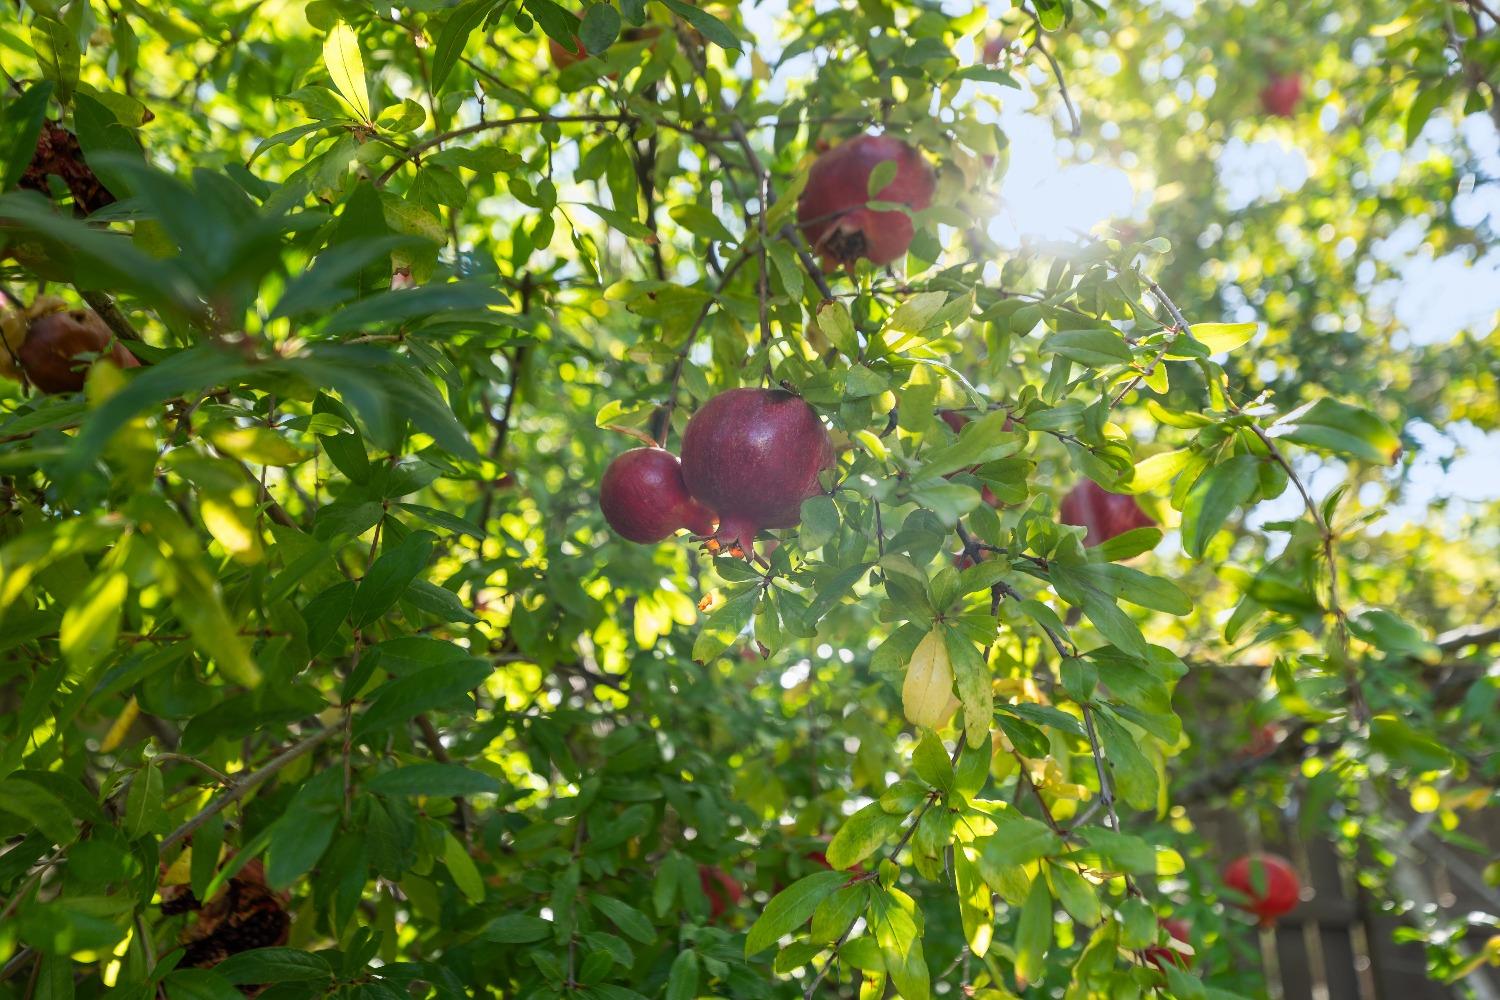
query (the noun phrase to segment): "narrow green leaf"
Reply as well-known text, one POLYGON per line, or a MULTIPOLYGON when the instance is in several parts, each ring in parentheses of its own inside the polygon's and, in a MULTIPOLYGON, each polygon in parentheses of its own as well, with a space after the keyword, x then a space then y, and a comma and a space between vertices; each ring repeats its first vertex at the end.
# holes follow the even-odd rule
POLYGON ((820 903, 849 881, 849 876, 841 871, 821 871, 800 879, 773 897, 761 915, 751 927, 746 939, 745 954, 749 957, 772 945, 783 936, 796 930, 810 918, 820 903))

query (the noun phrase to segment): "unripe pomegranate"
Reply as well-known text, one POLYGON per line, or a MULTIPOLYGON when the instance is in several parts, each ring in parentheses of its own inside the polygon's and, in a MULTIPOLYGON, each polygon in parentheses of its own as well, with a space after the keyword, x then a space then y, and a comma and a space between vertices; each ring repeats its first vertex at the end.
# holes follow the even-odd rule
POLYGON ((1279 917, 1291 911, 1299 903, 1301 883, 1291 863, 1281 856, 1268 853, 1255 853, 1235 859, 1224 869, 1224 883, 1242 897, 1235 905, 1257 916, 1262 926, 1269 926, 1279 917))
POLYGON ((707 535, 713 531, 713 514, 690 496, 684 484, 681 466, 676 456, 660 448, 643 447, 626 451, 613 460, 600 481, 599 506, 611 528, 622 537, 632 542, 652 544, 667 538, 682 527, 696 534, 707 535))
MULTIPOLYGON (((1144 959, 1162 971, 1170 964, 1183 970, 1192 966, 1192 957, 1165 945, 1154 945, 1144 950, 1144 959)), ((1185 944, 1190 944, 1190 925, 1185 921, 1173 918, 1159 918, 1158 924, 1172 938, 1185 944)))
POLYGON ((1060 521, 1065 524, 1086 527, 1084 545, 1092 547, 1133 529, 1154 526, 1156 522, 1143 510, 1133 496, 1111 493, 1090 480, 1085 480, 1073 488, 1065 497, 1060 506, 1060 521))
POLYGON ((748 553, 759 530, 790 527, 800 523, 802 501, 824 492, 818 474, 835 463, 832 442, 819 417, 807 403, 793 393, 780 389, 741 388, 726 391, 711 399, 690 418, 682 438, 682 475, 690 495, 717 512, 719 519, 717 539, 727 549, 739 548, 748 553))
POLYGON ((798 202, 798 221, 811 245, 826 259, 847 267, 863 256, 877 265, 886 265, 905 254, 914 236, 914 224, 907 213, 899 210, 875 211, 866 206, 872 200, 903 204, 916 211, 929 206, 935 187, 933 171, 915 148, 889 135, 863 135, 848 141, 819 156, 810 169, 807 184, 798 202), (893 160, 897 167, 895 177, 873 196, 868 191, 870 176, 878 164, 893 160))
POLYGON ((1292 117, 1302 95, 1302 87, 1300 76, 1294 72, 1272 74, 1260 93, 1261 102, 1266 112, 1276 116, 1288 118, 1292 117))
POLYGON ((698 869, 700 878, 700 885, 709 902, 711 919, 717 920, 729 909, 739 904, 744 895, 743 889, 730 875, 721 869, 701 864, 698 869))
POLYGON ((77 392, 83 388, 88 365, 93 359, 81 355, 106 355, 121 368, 139 368, 139 362, 114 336, 112 332, 97 314, 87 309, 68 310, 59 299, 54 309, 39 313, 33 305, 31 322, 16 357, 29 380, 40 390, 47 393, 77 392))

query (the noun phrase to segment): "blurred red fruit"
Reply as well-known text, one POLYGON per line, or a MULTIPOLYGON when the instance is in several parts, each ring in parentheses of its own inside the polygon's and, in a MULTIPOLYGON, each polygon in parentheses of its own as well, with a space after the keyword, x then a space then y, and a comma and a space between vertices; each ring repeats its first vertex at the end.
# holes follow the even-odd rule
POLYGON ((1262 926, 1269 926, 1278 918, 1296 907, 1300 899, 1301 883, 1291 863, 1281 856, 1268 853, 1255 853, 1235 859, 1224 869, 1224 883, 1242 897, 1233 904, 1257 916, 1262 926))
POLYGON ((730 908, 738 905, 744 895, 742 888, 730 875, 721 869, 699 865, 700 886, 709 901, 711 918, 717 920, 730 908))
POLYGON ((1087 528, 1084 545, 1092 547, 1134 529, 1154 526, 1155 522, 1139 505, 1133 496, 1111 493, 1089 479, 1072 488, 1060 505, 1060 521, 1065 524, 1087 528))
MULTIPOLYGON (((1192 957, 1182 953, 1166 945, 1155 945, 1145 949, 1144 956, 1146 961, 1160 969, 1164 970, 1167 965, 1173 965, 1184 970, 1192 965, 1192 957)), ((1185 944, 1190 944, 1190 925, 1185 921, 1173 918, 1158 919, 1159 926, 1167 932, 1170 937, 1185 944)))
POLYGON ((1269 114, 1286 118, 1292 117, 1302 95, 1302 87, 1300 76, 1295 73, 1273 74, 1259 94, 1264 109, 1269 114))

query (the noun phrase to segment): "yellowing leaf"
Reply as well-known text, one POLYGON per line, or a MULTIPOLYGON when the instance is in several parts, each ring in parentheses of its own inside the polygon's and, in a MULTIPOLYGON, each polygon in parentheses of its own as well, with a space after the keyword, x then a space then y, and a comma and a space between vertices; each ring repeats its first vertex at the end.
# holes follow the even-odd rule
POLYGON ((111 725, 100 745, 100 753, 111 753, 118 748, 139 716, 140 710, 136 697, 132 696, 111 725))
POLYGON ((1229 352, 1243 345, 1253 337, 1259 326, 1255 323, 1202 323, 1192 325, 1192 336, 1215 353, 1229 352))
POLYGON ((919 643, 909 663, 902 693, 904 713, 909 721, 918 726, 937 727, 948 717, 945 713, 950 711, 954 678, 948 652, 940 628, 934 628, 919 643))
POLYGON ((326 67, 338 92, 364 121, 371 121, 371 114, 358 35, 347 23, 339 22, 330 31, 324 43, 323 54, 326 67))
POLYGON ((1167 483, 1189 464, 1193 454, 1185 448, 1153 455, 1137 463, 1128 489, 1132 493, 1148 493, 1167 483))
POLYGON ((256 526, 253 512, 240 507, 225 497, 206 494, 200 497, 199 510, 205 526, 213 536, 236 561, 247 564, 259 562, 262 556, 261 540, 256 526))
POLYGON ((221 451, 256 465, 289 466, 308 460, 312 454, 268 428, 261 426, 236 427, 225 423, 204 429, 205 436, 221 451))
POLYGON ((128 591, 128 580, 124 572, 114 571, 94 578, 63 615, 59 636, 59 646, 77 675, 86 673, 103 660, 113 648, 118 635, 122 606, 128 591))

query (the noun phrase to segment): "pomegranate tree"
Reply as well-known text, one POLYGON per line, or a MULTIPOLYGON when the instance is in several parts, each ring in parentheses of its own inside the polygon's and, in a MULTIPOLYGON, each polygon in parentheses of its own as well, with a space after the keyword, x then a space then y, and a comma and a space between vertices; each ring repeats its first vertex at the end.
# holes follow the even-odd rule
POLYGON ((1143 510, 1133 496, 1111 493, 1089 479, 1072 488, 1060 504, 1060 519, 1063 524, 1086 527, 1084 545, 1092 547, 1134 529, 1154 526, 1156 522, 1143 510))
POLYGON ((720 393, 699 409, 688 422, 682 438, 682 476, 690 495, 718 513, 717 541, 727 549, 749 552, 757 534, 763 529, 793 527, 800 522, 802 501, 824 492, 818 474, 835 463, 833 448, 827 431, 815 411, 797 395, 781 389, 741 388, 720 393))
POLYGON ((1287 118, 1292 117, 1302 95, 1302 84, 1298 73, 1273 73, 1259 94, 1265 112, 1275 116, 1287 118))
POLYGON ((624 452, 611 462, 601 481, 598 505, 614 532, 629 541, 646 544, 659 542, 683 528, 701 536, 713 532, 714 514, 690 496, 684 484, 681 466, 676 456, 660 448, 642 447, 624 452))
POLYGON ((902 209, 874 210, 867 204, 872 201, 898 203, 916 212, 930 205, 936 182, 932 171, 917 149, 890 135, 863 135, 845 142, 816 158, 797 207, 799 225, 814 248, 827 260, 849 268, 862 256, 877 265, 889 264, 906 253, 915 233, 912 218, 902 209), (888 162, 896 164, 895 175, 876 194, 869 191, 870 177, 878 165, 888 162))
POLYGON ((1241 897, 1235 905, 1255 915, 1263 926, 1269 926, 1278 918, 1295 908, 1300 898, 1301 882, 1289 860, 1279 855, 1261 852, 1243 856, 1231 862, 1224 870, 1224 883, 1241 897))

